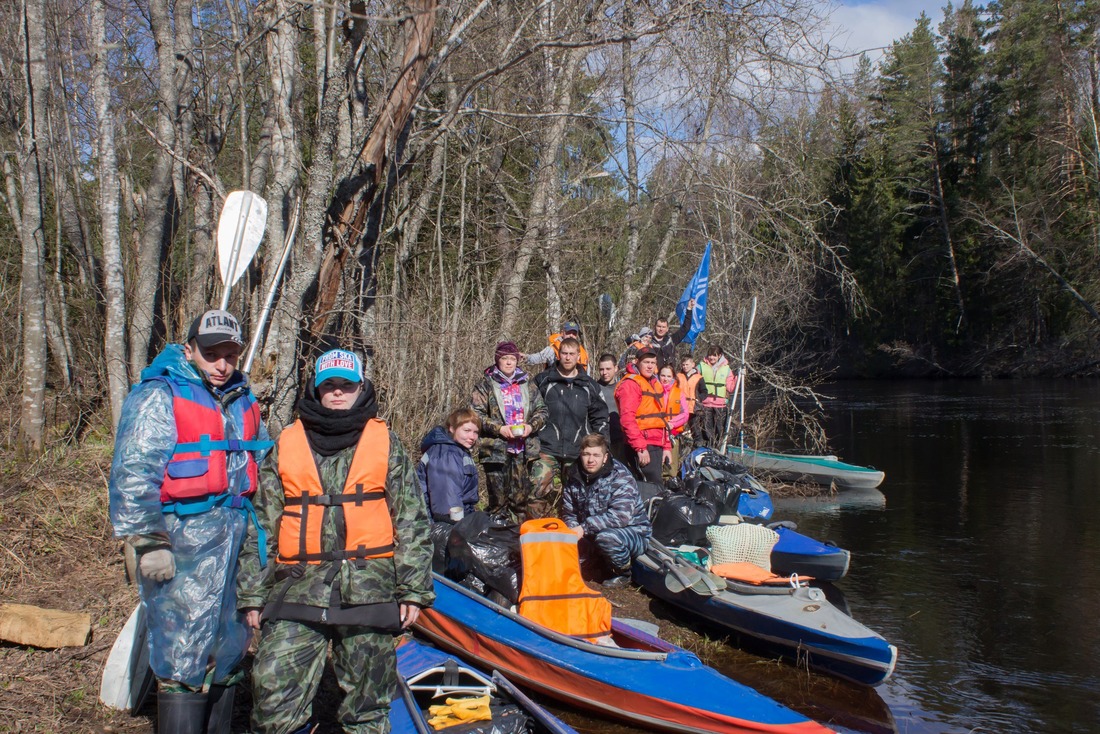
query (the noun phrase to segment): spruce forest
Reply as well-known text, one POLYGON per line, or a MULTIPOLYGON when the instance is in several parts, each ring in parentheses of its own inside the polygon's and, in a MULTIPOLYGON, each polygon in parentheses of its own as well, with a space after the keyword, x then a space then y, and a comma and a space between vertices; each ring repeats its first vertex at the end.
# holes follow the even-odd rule
POLYGON ((450 0, 311 2, 304 0, 19 0, 0 4, 0 376, 6 445, 32 454, 95 434, 108 438, 131 384, 166 343, 181 340, 192 318, 221 299, 214 235, 225 196, 250 189, 270 204, 264 242, 229 302, 251 336, 293 227, 294 239, 251 377, 273 427, 287 424, 304 375, 320 352, 338 344, 364 353, 388 418, 410 445, 467 396, 500 338, 535 353, 566 317, 579 320, 589 353, 621 352, 630 333, 672 312, 708 241, 713 243, 707 327, 695 353, 713 343, 739 355, 743 312, 754 295, 760 302, 749 356, 750 391, 779 398, 760 421, 799 409, 818 381, 831 377, 1084 375, 1100 368, 1100 0, 1017 0, 949 5, 880 54, 859 57, 860 38, 839 38, 829 4, 811 0, 450 0))

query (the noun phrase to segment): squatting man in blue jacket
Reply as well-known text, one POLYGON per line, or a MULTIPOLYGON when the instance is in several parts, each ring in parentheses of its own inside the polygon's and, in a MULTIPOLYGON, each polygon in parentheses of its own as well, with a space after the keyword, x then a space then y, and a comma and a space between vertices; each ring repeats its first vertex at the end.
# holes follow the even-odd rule
POLYGON ((140 597, 147 611, 148 640, 150 664, 158 682, 158 732, 229 734, 234 686, 242 676, 239 666, 252 635, 236 605, 237 561, 248 523, 255 518, 249 498, 256 489, 258 465, 271 445, 246 376, 236 369, 244 342, 238 320, 225 310, 209 310, 193 321, 184 344, 170 344, 155 358, 125 402, 117 432, 109 486, 111 520, 115 531, 136 552, 140 597))

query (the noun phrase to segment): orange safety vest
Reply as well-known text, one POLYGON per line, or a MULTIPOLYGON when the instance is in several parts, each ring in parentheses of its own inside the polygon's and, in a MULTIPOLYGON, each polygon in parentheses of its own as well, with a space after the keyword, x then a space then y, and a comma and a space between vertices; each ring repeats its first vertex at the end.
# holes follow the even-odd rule
MULTIPOLYGON (((549 336, 548 341, 554 350, 556 358, 560 357, 560 345, 565 337, 562 333, 556 333, 549 336)), ((578 367, 583 371, 587 371, 588 367, 588 355, 582 343, 579 347, 578 367)))
POLYGON ((698 383, 702 378, 702 374, 697 370, 691 377, 687 377, 683 372, 677 372, 677 381, 681 396, 685 397, 687 403, 689 415, 694 413, 697 398, 697 387, 698 383))
POLYGON ((673 385, 670 390, 666 398, 662 396, 663 419, 667 422, 677 415, 681 413, 682 409, 680 388, 676 385, 673 385))
POLYGON ((299 419, 284 430, 279 439, 278 469, 285 493, 285 504, 279 527, 278 562, 318 564, 322 561, 392 557, 394 548, 393 527, 385 492, 389 452, 389 431, 383 420, 371 419, 366 424, 355 451, 342 493, 337 495, 325 494, 304 427, 299 419), (343 549, 322 549, 322 528, 326 512, 343 513, 343 549))
POLYGON ((627 376, 624 380, 632 380, 640 386, 642 394, 635 416, 639 430, 660 429, 667 429, 666 411, 664 405, 664 391, 660 383, 656 381, 656 387, 648 380, 639 374, 634 373, 627 376))
POLYGON ((523 572, 518 611, 521 616, 560 633, 588 640, 608 635, 611 631, 611 604, 601 593, 588 587, 581 577, 578 550, 578 537, 562 520, 555 518, 543 518, 525 521, 520 527, 520 543, 523 572))

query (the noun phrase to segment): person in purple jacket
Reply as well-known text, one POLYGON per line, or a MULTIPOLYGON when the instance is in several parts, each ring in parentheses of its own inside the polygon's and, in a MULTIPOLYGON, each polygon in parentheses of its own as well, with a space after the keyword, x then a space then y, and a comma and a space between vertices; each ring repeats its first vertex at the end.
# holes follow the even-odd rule
POLYGON ((479 439, 480 422, 477 414, 471 408, 460 408, 452 412, 446 419, 443 425, 433 428, 423 439, 421 445, 422 456, 417 466, 417 474, 425 494, 432 521, 455 523, 474 510, 478 501, 478 471, 470 452, 479 439))

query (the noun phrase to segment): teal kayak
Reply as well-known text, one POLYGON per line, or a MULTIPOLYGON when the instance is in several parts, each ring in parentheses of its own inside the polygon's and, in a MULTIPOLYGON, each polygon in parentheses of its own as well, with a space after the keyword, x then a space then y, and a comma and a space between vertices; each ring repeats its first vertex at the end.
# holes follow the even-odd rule
POLYGON ((729 457, 742 463, 753 473, 765 473, 786 481, 808 481, 824 485, 834 485, 839 489, 872 489, 878 487, 884 479, 884 472, 875 469, 842 462, 831 456, 790 455, 766 452, 734 446, 727 449, 729 457))

